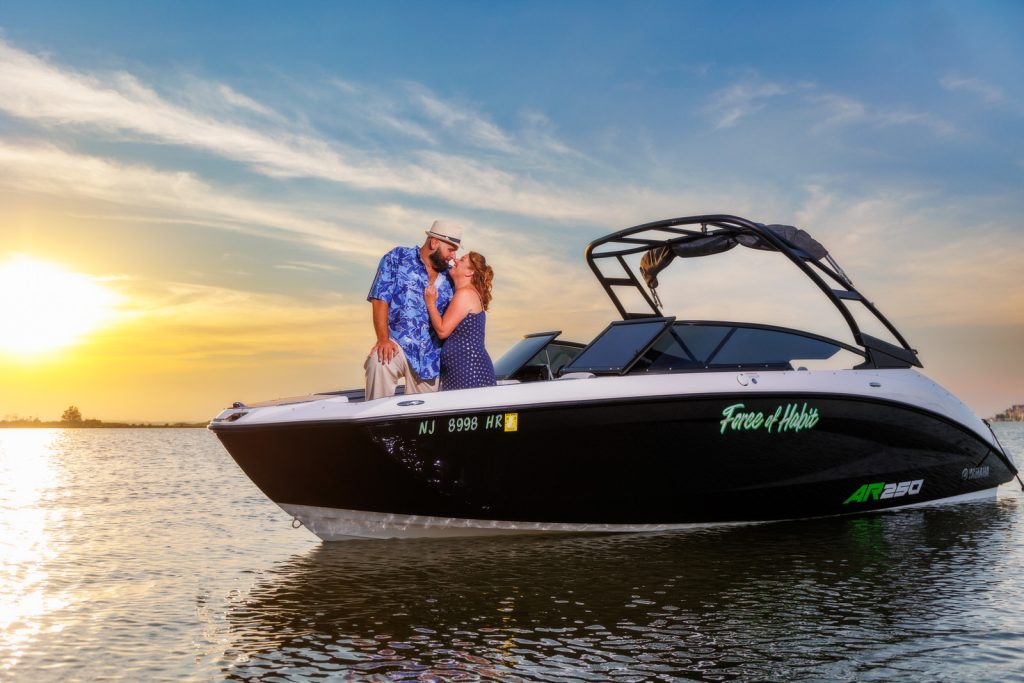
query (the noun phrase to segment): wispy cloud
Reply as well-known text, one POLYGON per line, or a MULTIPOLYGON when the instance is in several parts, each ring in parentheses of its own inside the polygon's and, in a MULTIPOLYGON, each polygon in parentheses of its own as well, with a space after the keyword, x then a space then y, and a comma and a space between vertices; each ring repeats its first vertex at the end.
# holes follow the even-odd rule
MULTIPOLYGON (((423 86, 406 83, 392 93, 340 80, 329 87, 369 104, 357 115, 423 143, 393 158, 379 150, 352 148, 282 117, 274 109, 222 84, 194 84, 185 98, 191 106, 179 105, 129 74, 98 75, 62 69, 0 41, 0 110, 46 127, 66 126, 104 134, 114 141, 123 137, 195 148, 240 162, 271 177, 312 177, 355 187, 403 192, 464 207, 504 211, 512 215, 613 228, 712 206, 755 217, 784 215, 790 210, 765 187, 736 188, 735 183, 720 183, 715 191, 700 183, 670 192, 652 188, 646 178, 629 185, 613 178, 594 181, 578 173, 573 180, 552 184, 547 173, 577 154, 558 139, 553 123, 540 111, 521 112, 523 127, 516 134, 503 129, 472 105, 451 103, 423 86), (464 132, 468 144, 462 151, 438 143, 464 132), (259 125, 231 117, 232 110, 260 118, 259 125), (472 150, 486 150, 511 162, 498 164, 472 150)), ((379 225, 427 225, 430 217, 389 195, 364 200, 362 205, 281 203, 215 186, 197 174, 113 161, 48 144, 0 142, 0 184, 52 196, 86 197, 125 206, 124 215, 183 222, 298 241, 368 262, 394 245, 394 233, 380 232, 379 225)), ((708 108, 719 128, 729 128, 776 100, 810 104, 809 112, 824 112, 820 126, 924 126, 943 133, 952 127, 924 113, 869 105, 851 96, 814 92, 814 84, 748 80, 717 91, 708 108)), ((542 269, 536 256, 545 247, 527 243, 519 256, 528 255, 519 286, 527 292, 542 269)), ((824 190, 804 211, 809 217, 834 200, 824 190)), ((279 268, 314 268, 311 261, 278 263, 279 268)), ((504 245, 498 234, 489 244, 504 245)), ((556 262, 543 264, 557 272, 556 262)))
MULTIPOLYGON (((48 144, 12 145, 0 141, 0 188, 70 201, 90 202, 106 213, 88 217, 142 224, 187 224, 300 244, 372 267, 395 244, 421 240, 422 232, 409 226, 427 226, 434 215, 428 211, 397 204, 364 207, 278 203, 269 199, 231 193, 189 173, 164 171, 137 164, 126 164, 70 152, 48 144)), ((515 218, 493 219, 482 225, 465 220, 468 247, 485 252, 498 274, 497 307, 502 313, 489 338, 498 352, 534 326, 559 326, 582 338, 594 333, 594 318, 602 325, 613 313, 578 255, 582 242, 570 249, 574 257, 568 262, 552 241, 566 239, 556 231, 526 231, 515 218)), ((663 197, 634 188, 625 188, 619 195, 625 204, 603 218, 608 230, 636 221, 638 205, 655 218, 677 212, 681 196, 663 197)), ((340 269, 329 260, 293 260, 270 262, 267 267, 298 272, 336 272, 340 269)), ((683 198, 683 202, 697 207, 697 197, 683 198)), ((200 294, 210 288, 199 286, 187 290, 200 294)), ((366 283, 358 282, 353 287, 363 290, 366 283)), ((559 207, 541 207, 555 212, 559 207)))
POLYGON ((811 103, 821 118, 814 128, 816 132, 824 129, 856 125, 869 126, 881 128, 893 126, 918 126, 926 128, 937 134, 946 135, 953 133, 955 129, 953 125, 930 113, 913 111, 903 108, 889 108, 869 105, 853 97, 831 93, 807 95, 807 101, 811 103))
MULTIPOLYGON (((365 322, 367 312, 364 304, 322 303, 313 304, 282 295, 257 293, 224 287, 202 285, 191 283, 147 280, 121 283, 120 292, 129 304, 123 307, 121 324, 110 329, 99 341, 117 349, 122 356, 158 357, 169 366, 221 364, 247 365, 257 361, 259 356, 281 349, 297 352, 300 363, 322 362, 337 356, 339 336, 350 336, 355 321, 365 322), (139 329, 147 329, 147 334, 138 334, 139 329)), ((369 339, 371 332, 367 329, 356 330, 369 339)))
POLYGON ((238 92, 226 85, 220 84, 217 89, 219 93, 225 102, 237 108, 251 111, 266 116, 271 117, 275 115, 270 109, 245 95, 238 92))
POLYGON ((290 261, 272 266, 278 269, 299 271, 306 272, 337 272, 340 270, 337 266, 329 264, 300 261, 290 261))
POLYGON ((850 97, 834 94, 810 96, 808 100, 813 104, 820 107, 822 118, 816 126, 818 129, 827 127, 861 123, 868 119, 868 110, 865 104, 858 100, 850 97))
POLYGON ((712 93, 704 110, 711 118, 715 129, 729 129, 774 103, 780 107, 786 107, 796 118, 817 121, 811 130, 818 132, 826 129, 857 125, 881 128, 893 126, 917 126, 926 128, 940 135, 946 135, 955 131, 952 125, 931 113, 916 111, 905 107, 872 105, 849 95, 825 92, 817 84, 809 82, 785 83, 768 80, 746 80, 718 90, 712 93))
POLYGON ((10 115, 52 126, 66 125, 95 128, 102 132, 197 148, 248 164, 270 175, 323 177, 364 187, 388 186, 385 172, 370 165, 355 166, 346 162, 343 153, 323 140, 283 130, 263 131, 203 114, 169 102, 156 91, 129 74, 119 73, 104 77, 62 70, 33 55, 16 49, 0 40, 0 91, 4 92, 0 107, 10 115))
POLYGON ((356 135, 362 134, 364 130, 380 130, 390 134, 396 133, 415 142, 433 147, 438 145, 440 141, 436 133, 430 130, 419 122, 404 114, 402 100, 380 90, 332 77, 327 82, 343 100, 340 107, 344 112, 344 125, 356 135))
POLYGON ((346 227, 326 218, 305 213, 300 209, 246 196, 233 195, 221 188, 215 188, 191 173, 162 171, 138 164, 127 164, 67 151, 49 144, 15 145, 0 142, 0 168, 4 169, 0 185, 8 188, 65 199, 77 198, 100 201, 123 207, 129 219, 156 222, 171 220, 184 223, 192 222, 219 229, 297 241, 359 259, 376 258, 390 246, 387 238, 368 235, 364 229, 346 227))
POLYGON ((992 206, 990 215, 982 220, 964 199, 941 197, 932 193, 894 190, 867 197, 850 196, 833 184, 823 183, 809 186, 803 208, 797 214, 797 220, 814 234, 815 226, 821 226, 818 236, 861 289, 901 326, 946 325, 952 317, 962 324, 1024 324, 1024 289, 1017 285, 1020 254, 1024 252, 1024 235, 1017 220, 999 218, 1000 209, 992 206), (943 295, 935 296, 938 287, 943 295))
POLYGON ((952 91, 965 91, 978 96, 987 103, 995 103, 1004 100, 1005 96, 1003 91, 998 87, 977 78, 968 78, 962 77, 956 74, 951 73, 942 77, 939 82, 944 89, 952 91))
POLYGON ((929 129, 940 135, 950 135, 956 132, 956 126, 930 113, 899 109, 876 112, 874 118, 876 124, 882 127, 893 126, 917 126, 929 129))
MULTIPOLYGON (((255 119, 269 121, 279 125, 288 125, 287 119, 278 112, 226 84, 202 79, 186 74, 180 77, 181 85, 175 89, 176 94, 187 108, 194 111, 202 111, 218 119, 241 115, 253 115, 255 119)), ((131 79, 131 75, 121 77, 131 79)))
POLYGON ((425 87, 414 83, 407 83, 406 87, 412 100, 421 107, 426 116, 448 130, 457 131, 476 146, 507 153, 514 153, 518 150, 512 139, 508 134, 469 105, 444 101, 425 87))
POLYGON ((791 92, 793 88, 769 81, 756 82, 748 81, 731 85, 712 94, 706 109, 713 119, 716 130, 734 126, 741 120, 766 107, 770 99, 782 96, 791 92))
MULTIPOLYGON (((322 179, 362 190, 394 191, 473 207, 547 218, 588 216, 592 205, 587 192, 552 192, 546 183, 481 160, 434 150, 435 134, 421 124, 398 113, 394 101, 377 97, 368 113, 381 113, 382 124, 427 144, 422 150, 406 150, 394 160, 380 151, 352 148, 294 124, 288 125, 268 107, 224 85, 213 88, 223 104, 264 117, 261 128, 233 119, 221 110, 212 115, 202 107, 189 108, 173 102, 130 74, 97 75, 62 69, 34 55, 21 51, 0 40, 0 111, 48 127, 70 127, 98 131, 114 140, 135 139, 196 149, 247 165, 253 171, 271 177, 298 177, 322 179)), ((407 96, 420 105, 426 119, 447 133, 456 133, 476 147, 526 159, 513 137, 470 107, 446 102, 422 86, 406 84, 407 96)), ((568 150, 547 132, 539 138, 546 155, 561 155, 568 150)), ((194 91, 182 98, 196 106, 202 99, 194 91)), ((204 96, 212 88, 206 85, 197 88, 204 96)), ((357 87, 346 83, 348 91, 357 87)))

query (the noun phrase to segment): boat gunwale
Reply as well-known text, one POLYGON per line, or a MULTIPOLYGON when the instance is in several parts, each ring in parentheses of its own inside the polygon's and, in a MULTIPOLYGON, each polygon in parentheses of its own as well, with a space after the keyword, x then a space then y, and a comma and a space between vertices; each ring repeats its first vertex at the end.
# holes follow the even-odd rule
MULTIPOLYGON (((847 393, 778 391, 774 390, 762 391, 732 390, 728 392, 710 392, 637 396, 613 398, 601 397, 587 399, 561 400, 544 403, 503 404, 479 407, 464 407, 402 415, 398 413, 368 417, 345 416, 324 419, 296 420, 251 423, 225 422, 210 423, 207 428, 213 432, 254 431, 281 429, 300 429, 306 427, 324 428, 342 425, 362 426, 377 423, 385 424, 400 421, 449 417, 487 412, 521 412, 532 409, 560 409, 570 407, 577 407, 630 405, 640 403, 665 403, 689 399, 702 400, 718 398, 732 395, 750 397, 753 392, 758 399, 834 399, 863 402, 874 405, 896 406, 924 416, 936 419, 963 432, 970 434, 999 453, 1003 452, 999 445, 987 437, 990 431, 980 432, 953 418, 915 404, 884 397, 847 393)), ((1011 458, 1010 462, 1016 472, 1016 467, 1011 458)), ((978 419, 984 427, 985 421, 978 419)))

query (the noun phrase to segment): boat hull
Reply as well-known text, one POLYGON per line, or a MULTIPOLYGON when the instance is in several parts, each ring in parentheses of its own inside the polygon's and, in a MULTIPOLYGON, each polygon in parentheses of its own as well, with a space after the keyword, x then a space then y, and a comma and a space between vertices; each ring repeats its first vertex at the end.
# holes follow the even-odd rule
POLYGON ((267 496, 326 540, 348 537, 395 537, 543 531, 644 531, 700 525, 756 522, 867 512, 980 495, 1011 479, 1014 474, 994 445, 949 418, 907 405, 855 396, 803 395, 713 395, 549 404, 377 419, 305 421, 212 427, 238 464, 267 496))
MULTIPOLYGON (((334 541, 365 539, 438 538, 482 536, 566 533, 637 533, 669 531, 765 523, 782 520, 768 520, 745 522, 723 522, 656 524, 598 524, 519 522, 507 520, 487 520, 408 515, 281 504, 283 510, 323 540, 334 541)), ((991 488, 957 496, 887 508, 894 510, 981 501, 995 501, 998 489, 991 488)))

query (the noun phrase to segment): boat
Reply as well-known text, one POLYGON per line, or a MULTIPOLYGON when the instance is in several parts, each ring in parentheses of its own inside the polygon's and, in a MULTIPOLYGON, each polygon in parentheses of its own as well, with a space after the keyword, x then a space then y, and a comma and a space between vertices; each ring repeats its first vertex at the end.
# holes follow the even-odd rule
POLYGON ((208 425, 240 467, 269 499, 323 540, 571 532, 641 532, 857 514, 995 497, 997 487, 1018 475, 1015 464, 990 427, 957 398, 923 374, 918 354, 889 320, 856 287, 825 248, 801 229, 726 215, 702 215, 656 221, 618 231, 589 243, 584 258, 619 315, 587 345, 563 339, 557 330, 527 334, 495 363, 498 386, 364 400, 361 388, 250 404, 235 402, 208 425), (839 312, 851 337, 845 341, 798 329, 761 323, 679 319, 663 310, 657 279, 672 264, 722 254, 739 246, 776 253, 797 268, 839 312), (868 334, 857 321, 866 314, 891 340, 868 334), (845 358, 838 368, 812 367, 845 358))

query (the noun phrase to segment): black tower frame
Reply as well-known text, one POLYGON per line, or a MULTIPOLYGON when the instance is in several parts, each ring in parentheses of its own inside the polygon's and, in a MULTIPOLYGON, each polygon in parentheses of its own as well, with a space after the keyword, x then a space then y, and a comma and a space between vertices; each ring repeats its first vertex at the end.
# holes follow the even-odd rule
POLYGON ((856 344, 864 348, 866 361, 857 367, 878 368, 923 367, 915 351, 890 321, 854 287, 853 283, 829 254, 817 260, 803 250, 789 243, 763 224, 733 215, 713 214, 668 219, 648 223, 617 231, 590 243, 584 251, 587 263, 624 320, 664 316, 656 293, 646 288, 624 257, 645 252, 655 248, 706 239, 710 237, 750 235, 756 238, 761 246, 780 252, 796 265, 825 295, 841 314, 849 327, 856 344), (849 301, 860 302, 900 343, 900 347, 863 332, 847 305, 849 301), (614 289, 620 287, 632 287, 638 292, 651 311, 628 311, 614 289), (598 263, 617 263, 623 272, 609 276, 598 263))

